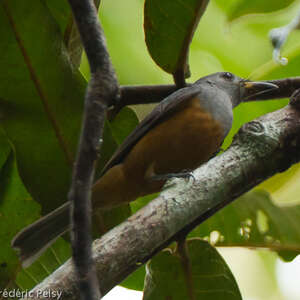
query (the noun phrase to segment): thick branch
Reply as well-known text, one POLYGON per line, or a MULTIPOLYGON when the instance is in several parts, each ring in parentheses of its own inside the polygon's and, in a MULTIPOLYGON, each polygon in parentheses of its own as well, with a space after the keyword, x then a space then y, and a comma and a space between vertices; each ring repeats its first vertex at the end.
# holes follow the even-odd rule
POLYGON ((72 204, 71 216, 72 226, 72 246, 74 263, 76 270, 82 299, 86 299, 97 300, 101 298, 96 272, 95 265, 93 261, 91 247, 92 242, 91 233, 91 203, 90 199, 92 182, 93 182, 95 163, 98 157, 99 149, 99 142, 102 137, 104 123, 107 107, 116 100, 118 89, 117 81, 111 65, 105 42, 104 37, 98 18, 96 9, 92 0, 69 0, 70 5, 79 31, 84 48, 88 58, 91 71, 91 80, 89 84, 85 98, 85 105, 82 129, 76 161, 74 166, 71 186, 69 194, 69 199, 72 204))
MULTIPOLYGON (((124 222, 94 242, 93 248, 98 277, 103 295, 119 283, 142 264, 176 238, 179 233, 190 230, 229 203, 261 182, 277 173, 285 170, 300 160, 300 111, 295 109, 297 101, 293 101, 293 106, 289 105, 285 108, 269 114, 243 126, 235 138, 230 148, 222 154, 212 159, 194 172, 195 181, 175 180, 176 184, 162 192, 161 195, 124 222)), ((76 299, 78 295, 74 281, 74 273, 72 262, 68 261, 44 281, 33 289, 34 293, 47 289, 59 290, 63 292, 62 299, 76 299)), ((33 294, 31 299, 37 299, 33 294)))

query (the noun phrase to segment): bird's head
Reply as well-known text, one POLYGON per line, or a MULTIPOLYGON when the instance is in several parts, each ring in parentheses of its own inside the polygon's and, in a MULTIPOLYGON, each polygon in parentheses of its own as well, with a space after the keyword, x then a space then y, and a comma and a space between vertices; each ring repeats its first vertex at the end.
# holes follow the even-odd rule
POLYGON ((252 81, 241 78, 229 72, 219 72, 207 76, 202 78, 195 82, 195 84, 204 83, 221 90, 227 93, 231 100, 233 108, 234 107, 250 98, 258 99, 258 96, 263 94, 271 90, 279 88, 274 84, 270 83, 261 81, 261 82, 252 81))

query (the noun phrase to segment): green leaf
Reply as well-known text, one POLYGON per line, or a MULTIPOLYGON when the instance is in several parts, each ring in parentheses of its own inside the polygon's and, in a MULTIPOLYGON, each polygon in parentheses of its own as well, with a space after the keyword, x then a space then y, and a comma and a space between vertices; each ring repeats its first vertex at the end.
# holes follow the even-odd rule
POLYGON ((136 290, 143 291, 144 286, 145 274, 146 276, 145 266, 142 266, 139 268, 134 272, 129 275, 120 285, 126 288, 136 290))
MULTIPOLYGON (((12 239, 17 232, 26 225, 28 225, 40 215, 40 207, 32 199, 26 190, 19 176, 16 163, 14 152, 11 151, 2 167, 0 174, 0 229, 1 227, 0 236, 1 245, 0 252, 0 290, 3 289, 14 276, 18 269, 19 264, 17 256, 15 252, 10 245, 12 239)), ((3 147, 4 141, 3 135, 0 135, 0 143, 3 147)), ((6 139, 7 144, 5 148, 10 145, 6 139)))
POLYGON ((18 274, 15 281, 16 285, 23 290, 29 290, 39 283, 48 276, 62 264, 71 256, 71 249, 70 244, 63 239, 64 238, 59 238, 37 261, 28 268, 21 270, 18 274))
POLYGON ((137 212, 140 209, 146 205, 160 194, 158 193, 153 193, 155 194, 150 194, 139 198, 134 201, 131 203, 130 204, 132 212, 133 213, 137 212))
POLYGON ((10 144, 0 127, 0 158, 2 158, 4 153, 8 153, 6 161, 0 165, 1 169, 0 174, 0 239, 1 243, 0 256, 0 289, 20 287, 22 290, 30 289, 52 273, 56 269, 69 258, 71 253, 69 244, 61 238, 49 249, 28 269, 20 271, 19 262, 16 251, 11 248, 11 240, 19 230, 31 223, 40 216, 40 207, 27 192, 19 176, 14 151, 11 150, 10 144), (16 277, 15 281, 12 279, 16 277))
MULTIPOLYGON (((207 242, 195 239, 187 242, 187 246, 189 259, 189 263, 191 267, 191 278, 195 299, 207 300, 212 299, 216 300, 237 299, 242 299, 236 282, 228 266, 218 252, 207 242)), ((146 275, 143 300, 149 300, 170 299, 175 300, 190 299, 187 289, 186 280, 187 276, 183 269, 183 263, 177 252, 174 252, 169 249, 161 252, 152 259, 146 266, 146 275)))
POLYGON ((15 147, 19 170, 21 176, 28 190, 33 197, 42 204, 44 212, 49 211, 66 201, 66 197, 70 182, 72 161, 73 161, 79 133, 85 88, 86 84, 81 75, 71 67, 59 28, 46 6, 41 1, 33 0, 29 2, 25 1, 11 0, 13 1, 2 1, 0 5, 0 33, 2 38, 0 64, 1 69, 7 71, 0 74, 0 99, 1 123, 8 137, 15 147))
POLYGON ((227 1, 221 0, 217 0, 218 5, 219 5, 227 11, 228 21, 232 21, 240 17, 248 14, 267 13, 273 12, 287 7, 292 4, 296 0, 263 0, 265 1, 257 0, 250 0, 252 1, 244 0, 227 1))
POLYGON ((110 128, 113 136, 116 142, 117 142, 119 146, 125 139, 135 128, 138 125, 139 121, 135 113, 132 109, 128 107, 124 107, 113 120, 110 124, 110 128))
POLYGON ((67 49, 70 59, 73 64, 75 68, 79 67, 81 60, 82 53, 83 49, 79 33, 77 29, 76 25, 67 0, 46 0, 46 4, 55 20, 59 26, 61 31, 62 37, 63 35, 65 45, 67 49))
POLYGON ((0 126, 0 172, 8 157, 11 152, 11 147, 8 141, 2 128, 0 126))
MULTIPOLYGON (((37 0, 30 1, 32 2, 12 0, 13 1, 2 1, 0 7, 0 33, 3 41, 0 45, 1 56, 0 61, 1 70, 8 70, 0 73, 0 102, 1 122, 6 134, 16 149, 16 154, 20 174, 27 188, 35 200, 42 204, 43 212, 48 212, 66 201, 71 175, 71 169, 78 142, 86 83, 84 79, 78 71, 74 69, 70 63, 59 27, 46 6, 37 0), (38 39, 39 45, 35 44, 38 39)), ((103 147, 101 153, 102 160, 100 166, 109 158, 116 146, 115 142, 111 136, 110 129, 106 128, 103 147)))
POLYGON ((300 253, 300 229, 299 225, 300 205, 278 206, 272 202, 267 192, 260 190, 255 190, 244 195, 206 221, 189 234, 193 237, 201 237, 208 240, 213 244, 217 246, 222 246, 258 248, 266 248, 275 251, 285 259, 289 260, 293 257, 300 253))
POLYGON ((68 25, 71 21, 72 19, 72 15, 69 4, 68 4, 67 0, 46 0, 45 3, 49 9, 52 15, 59 26, 62 34, 64 34, 66 30, 68 25))
POLYGON ((183 73, 187 76, 189 72, 188 62, 187 64, 189 46, 198 23, 205 10, 209 0, 188 0, 184 1, 174 0, 167 0, 163 1, 157 0, 146 0, 144 10, 144 24, 145 38, 149 53, 155 62, 164 70, 169 73, 174 74, 179 71, 183 73))
POLYGON ((298 68, 300 60, 300 49, 298 44, 297 46, 293 48, 283 52, 282 55, 288 58, 289 63, 287 65, 283 66, 277 63, 270 59, 271 60, 267 62, 258 68, 254 71, 251 77, 252 78, 256 80, 261 80, 274 79, 298 76, 299 74, 298 68))

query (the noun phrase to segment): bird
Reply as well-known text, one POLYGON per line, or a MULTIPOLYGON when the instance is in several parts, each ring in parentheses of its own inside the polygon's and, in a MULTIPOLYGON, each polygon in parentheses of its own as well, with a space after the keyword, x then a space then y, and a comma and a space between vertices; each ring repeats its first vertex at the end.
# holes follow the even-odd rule
MULTIPOLYGON (((161 191, 167 180, 174 177, 189 177, 192 171, 206 162, 219 151, 224 140, 232 127, 233 117, 233 108, 246 99, 278 87, 273 84, 265 82, 255 82, 241 78, 229 72, 219 72, 201 78, 192 84, 176 91, 160 102, 139 124, 120 146, 102 170, 100 177, 92 187, 92 201, 93 211, 109 209, 133 201, 142 196, 161 191)), ((24 229, 15 236, 11 244, 13 248, 18 250, 23 266, 28 266, 38 258, 44 250, 60 236, 70 229, 70 202, 67 202, 55 210, 24 229)))

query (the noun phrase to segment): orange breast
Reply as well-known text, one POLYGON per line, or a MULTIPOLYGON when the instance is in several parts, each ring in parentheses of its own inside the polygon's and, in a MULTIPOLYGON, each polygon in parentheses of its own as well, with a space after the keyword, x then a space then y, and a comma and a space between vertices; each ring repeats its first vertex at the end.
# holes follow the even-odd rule
POLYGON ((139 184, 144 185, 151 175, 160 174, 164 174, 181 172, 187 170, 193 170, 208 160, 219 149, 224 137, 224 132, 220 124, 216 121, 200 107, 198 99, 193 99, 184 107, 166 120, 149 131, 134 147, 123 162, 123 166, 126 176, 139 177, 139 184))

